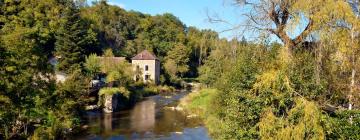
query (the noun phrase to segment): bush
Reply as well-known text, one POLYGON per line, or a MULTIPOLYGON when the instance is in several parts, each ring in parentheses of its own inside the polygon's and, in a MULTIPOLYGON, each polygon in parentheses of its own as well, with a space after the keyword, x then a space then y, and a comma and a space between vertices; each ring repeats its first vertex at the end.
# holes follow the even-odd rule
POLYGON ((130 91, 128 91, 125 87, 115 88, 106 87, 101 89, 100 88, 99 95, 99 96, 106 95, 121 94, 126 97, 129 97, 130 93, 130 91))
POLYGON ((274 116, 273 109, 269 108, 264 111, 261 118, 259 124, 258 122, 259 128, 260 138, 263 139, 325 139, 325 133, 323 127, 322 129, 321 111, 314 102, 307 101, 301 98, 296 100, 295 107, 289 110, 287 118, 282 116, 280 117, 274 116))
POLYGON ((326 122, 325 129, 327 133, 327 139, 351 139, 356 140, 360 139, 360 112, 359 110, 355 110, 349 111, 350 110, 346 110, 342 111, 339 111, 335 112, 335 114, 331 116, 326 116, 322 119, 326 122), (352 118, 351 120, 349 119, 352 118))

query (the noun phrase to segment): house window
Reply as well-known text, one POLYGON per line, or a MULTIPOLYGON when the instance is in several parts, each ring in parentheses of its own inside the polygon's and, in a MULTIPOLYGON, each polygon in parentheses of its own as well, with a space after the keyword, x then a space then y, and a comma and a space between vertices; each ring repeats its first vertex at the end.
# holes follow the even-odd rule
POLYGON ((148 65, 145 65, 145 71, 148 71, 148 65))
POLYGON ((145 75, 145 79, 146 81, 150 79, 150 75, 145 75))

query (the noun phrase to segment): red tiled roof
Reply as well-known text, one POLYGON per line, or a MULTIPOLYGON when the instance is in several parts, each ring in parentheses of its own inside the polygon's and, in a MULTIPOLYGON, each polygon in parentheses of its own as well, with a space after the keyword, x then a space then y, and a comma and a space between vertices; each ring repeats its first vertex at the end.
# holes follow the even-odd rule
POLYGON ((158 60, 158 58, 154 55, 148 51, 146 50, 145 50, 141 52, 131 59, 134 60, 158 60))

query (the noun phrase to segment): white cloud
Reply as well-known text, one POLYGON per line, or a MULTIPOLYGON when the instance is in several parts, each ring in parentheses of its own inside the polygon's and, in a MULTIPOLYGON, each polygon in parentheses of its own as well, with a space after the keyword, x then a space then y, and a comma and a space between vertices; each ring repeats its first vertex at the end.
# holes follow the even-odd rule
POLYGON ((118 7, 125 8, 125 4, 118 2, 108 2, 108 4, 113 5, 120 6, 118 7))

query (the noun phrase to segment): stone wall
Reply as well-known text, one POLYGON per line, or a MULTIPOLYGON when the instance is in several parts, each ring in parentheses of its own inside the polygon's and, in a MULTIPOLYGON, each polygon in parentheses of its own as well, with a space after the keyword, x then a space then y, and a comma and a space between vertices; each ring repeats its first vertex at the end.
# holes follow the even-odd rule
POLYGON ((118 94, 115 94, 111 95, 104 95, 104 106, 103 111, 106 113, 110 113, 116 111, 118 108, 118 103, 119 105, 118 98, 118 94))

